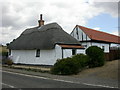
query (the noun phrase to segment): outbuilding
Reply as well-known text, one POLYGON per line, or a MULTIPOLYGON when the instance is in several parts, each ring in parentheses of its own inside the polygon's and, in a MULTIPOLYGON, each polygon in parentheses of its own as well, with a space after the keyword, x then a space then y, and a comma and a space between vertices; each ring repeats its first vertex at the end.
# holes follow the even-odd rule
POLYGON ((119 47, 120 45, 120 36, 113 35, 108 33, 96 30, 82 26, 78 25, 77 24, 71 33, 71 37, 72 36, 80 42, 81 42, 81 45, 84 46, 85 50, 86 49, 91 46, 97 46, 104 50, 105 53, 109 53, 110 51, 110 47, 114 46, 119 47))

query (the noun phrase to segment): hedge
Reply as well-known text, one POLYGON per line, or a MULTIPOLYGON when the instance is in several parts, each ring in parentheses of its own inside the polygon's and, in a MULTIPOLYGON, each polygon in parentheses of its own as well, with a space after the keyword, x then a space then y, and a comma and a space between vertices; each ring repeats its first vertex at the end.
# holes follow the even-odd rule
POLYGON ((59 74, 64 75, 77 74, 79 71, 79 67, 76 61, 74 60, 71 59, 73 58, 63 58, 65 59, 57 60, 57 61, 52 68, 51 71, 52 74, 59 74))
POLYGON ((80 71, 86 67, 87 66, 88 66, 89 57, 87 55, 81 54, 76 54, 78 55, 74 55, 72 58, 72 59, 77 61, 78 63, 78 64, 80 71))
POLYGON ((57 60, 57 61, 51 69, 51 73, 54 74, 68 75, 72 74, 76 74, 80 71, 85 67, 88 65, 88 56, 81 54, 77 55, 76 55, 71 58, 68 57, 68 58, 61 59, 57 60))
POLYGON ((89 57, 89 59, 88 63, 90 68, 96 67, 103 66, 105 62, 104 53, 104 51, 100 48, 96 46, 92 46, 86 49, 86 53, 89 57))

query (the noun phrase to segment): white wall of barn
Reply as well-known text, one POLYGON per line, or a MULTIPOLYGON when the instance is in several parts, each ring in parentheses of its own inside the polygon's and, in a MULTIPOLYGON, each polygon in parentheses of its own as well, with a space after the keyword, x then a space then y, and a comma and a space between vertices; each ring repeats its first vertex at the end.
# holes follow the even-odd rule
POLYGON ((91 40, 80 28, 76 27, 77 28, 74 28, 71 34, 71 36, 72 36, 79 41, 80 41, 84 40, 82 41, 91 40))
POLYGON ((84 42, 81 42, 81 46, 82 44, 86 49, 91 46, 97 46, 101 48, 105 47, 104 48, 104 52, 107 53, 109 53, 109 44, 105 43, 102 43, 98 42, 100 43, 94 42, 88 42, 90 39, 91 40, 79 27, 77 27, 75 28, 74 29, 72 32, 71 35, 72 36, 78 40, 79 41, 84 41, 84 42), (78 35, 77 33, 78 31, 78 35), (87 41, 86 43, 85 40, 86 41, 87 41))
POLYGON ((104 46, 104 51, 105 53, 109 53, 109 44, 103 43, 90 42, 82 42, 81 44, 84 46, 86 46, 86 49, 91 46, 97 46, 101 48, 102 50, 104 46))
POLYGON ((111 43, 110 47, 120 47, 120 44, 111 43))

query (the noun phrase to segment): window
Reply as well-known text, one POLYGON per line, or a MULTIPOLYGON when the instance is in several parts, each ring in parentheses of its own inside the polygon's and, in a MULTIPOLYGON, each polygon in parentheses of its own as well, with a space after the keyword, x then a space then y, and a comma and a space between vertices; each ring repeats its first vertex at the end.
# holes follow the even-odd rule
POLYGON ((86 42, 87 40, 87 34, 86 36, 86 42))
POLYGON ((9 49, 9 55, 11 55, 11 49, 9 49))
POLYGON ((82 34, 82 42, 83 40, 83 32, 82 34))
POLYGON ((87 47, 87 45, 82 45, 83 47, 87 47))
POLYGON ((40 57, 40 49, 37 49, 36 52, 36 57, 40 57))
POLYGON ((76 28, 77 39, 79 39, 78 30, 78 28, 76 28))
POLYGON ((103 52, 105 48, 103 45, 102 48, 103 52))
POLYGON ((76 55, 76 49, 72 49, 72 55, 76 55))

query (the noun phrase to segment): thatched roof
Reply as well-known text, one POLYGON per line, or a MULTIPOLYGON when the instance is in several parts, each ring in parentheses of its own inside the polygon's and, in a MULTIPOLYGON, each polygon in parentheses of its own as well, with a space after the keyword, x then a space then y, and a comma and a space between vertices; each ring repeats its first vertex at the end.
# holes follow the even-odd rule
POLYGON ((59 43, 66 44, 77 44, 81 45, 80 44, 77 40, 67 33, 56 23, 52 23, 50 24, 44 25, 40 27, 36 27, 28 29, 25 30, 18 38, 11 42, 8 46, 9 49, 16 50, 23 50, 38 49, 52 49, 56 46, 54 45, 59 43))

